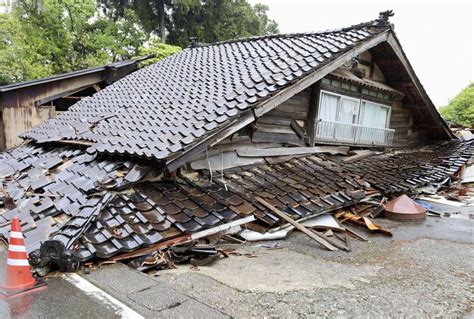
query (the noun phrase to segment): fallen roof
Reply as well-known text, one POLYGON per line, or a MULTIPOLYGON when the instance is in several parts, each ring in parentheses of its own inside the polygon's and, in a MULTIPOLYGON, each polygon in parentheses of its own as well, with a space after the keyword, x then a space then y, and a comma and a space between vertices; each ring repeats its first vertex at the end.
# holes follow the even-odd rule
POLYGON ((388 193, 398 193, 429 183, 438 183, 453 175, 474 153, 474 142, 455 142, 437 147, 430 152, 422 151, 377 156, 354 163, 346 163, 324 156, 307 155, 278 163, 235 169, 209 183, 204 175, 195 182, 183 178, 173 181, 153 182, 158 172, 155 164, 119 159, 97 158, 76 147, 70 146, 55 148, 30 145, 17 148, 0 154, 0 186, 0 236, 7 238, 11 219, 18 214, 22 222, 28 252, 43 256, 32 261, 51 260, 51 253, 55 252, 55 263, 67 267, 95 257, 105 258, 155 244, 185 233, 192 233, 252 214, 257 217, 260 229, 278 224, 280 219, 254 199, 258 196, 294 218, 318 214, 354 204, 364 197, 364 192, 372 187, 388 193))
POLYGON ((81 100, 66 112, 23 135, 38 142, 47 142, 61 140, 76 140, 93 142, 92 149, 102 153, 124 154, 161 160, 183 150, 225 125, 266 98, 291 84, 356 46, 377 35, 387 31, 390 27, 364 26, 324 33, 269 36, 188 49, 125 77, 90 98, 81 100))

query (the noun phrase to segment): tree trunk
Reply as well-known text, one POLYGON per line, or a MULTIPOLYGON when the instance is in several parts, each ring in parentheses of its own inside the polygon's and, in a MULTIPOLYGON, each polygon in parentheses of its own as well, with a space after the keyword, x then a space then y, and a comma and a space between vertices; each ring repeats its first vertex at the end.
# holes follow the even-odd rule
POLYGON ((158 28, 160 35, 160 39, 162 43, 166 43, 166 37, 165 18, 165 7, 164 0, 159 0, 155 3, 157 3, 158 23, 159 23, 158 28))

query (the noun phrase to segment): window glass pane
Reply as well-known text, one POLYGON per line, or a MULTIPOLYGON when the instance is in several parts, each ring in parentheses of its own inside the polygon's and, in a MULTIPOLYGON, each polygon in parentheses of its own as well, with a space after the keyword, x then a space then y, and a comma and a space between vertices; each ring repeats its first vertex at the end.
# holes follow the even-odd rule
POLYGON ((331 121, 336 121, 337 108, 339 100, 339 96, 329 95, 331 94, 322 93, 321 106, 320 104, 319 113, 319 118, 324 120, 331 121))
POLYGON ((383 128, 387 127, 387 122, 389 109, 385 107, 380 107, 379 109, 377 122, 378 124, 377 128, 378 127, 383 128))
POLYGON ((374 127, 379 127, 377 123, 378 123, 378 116, 379 106, 375 104, 368 102, 362 102, 362 107, 361 118, 362 116, 360 123, 365 126, 374 127))
POLYGON ((357 123, 358 107, 358 101, 344 98, 342 98, 342 102, 341 107, 339 113, 338 121, 346 123, 357 123))

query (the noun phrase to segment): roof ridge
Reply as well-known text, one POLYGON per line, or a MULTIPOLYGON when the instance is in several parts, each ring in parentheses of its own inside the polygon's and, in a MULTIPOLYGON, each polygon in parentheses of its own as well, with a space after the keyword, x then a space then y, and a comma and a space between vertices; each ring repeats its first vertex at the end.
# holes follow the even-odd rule
POLYGON ((207 47, 225 44, 234 43, 239 43, 253 41, 258 40, 280 38, 291 38, 312 35, 321 35, 334 33, 339 32, 345 32, 354 29, 360 29, 371 26, 373 27, 386 28, 388 27, 393 29, 393 24, 389 23, 388 18, 394 15, 393 10, 387 10, 379 13, 379 18, 365 22, 360 23, 345 27, 339 28, 330 29, 318 31, 300 32, 289 33, 273 34, 245 37, 234 39, 225 40, 212 43, 198 43, 196 38, 192 38, 192 44, 186 48, 190 49, 202 47, 207 47))

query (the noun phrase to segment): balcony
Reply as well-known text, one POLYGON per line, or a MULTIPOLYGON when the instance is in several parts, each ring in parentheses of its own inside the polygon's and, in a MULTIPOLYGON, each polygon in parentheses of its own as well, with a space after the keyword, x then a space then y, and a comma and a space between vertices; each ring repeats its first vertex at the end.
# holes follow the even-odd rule
POLYGON ((315 141, 321 143, 328 143, 345 144, 369 146, 390 146, 392 145, 395 129, 378 128, 365 126, 357 124, 353 124, 320 120, 316 124, 316 128, 315 141))

